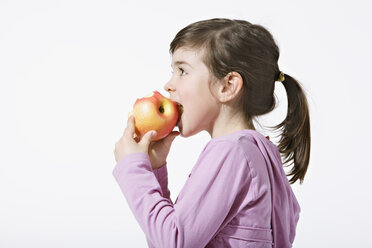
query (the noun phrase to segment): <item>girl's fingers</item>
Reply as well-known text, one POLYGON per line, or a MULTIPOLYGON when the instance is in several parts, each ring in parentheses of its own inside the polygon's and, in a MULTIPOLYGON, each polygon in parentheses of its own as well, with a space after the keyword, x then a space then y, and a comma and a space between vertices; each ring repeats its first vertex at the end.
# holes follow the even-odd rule
POLYGON ((125 130, 124 129, 124 133, 123 137, 124 136, 129 139, 133 139, 133 138, 135 131, 134 123, 134 119, 133 115, 130 115, 127 122, 127 126, 125 130))
POLYGON ((140 142, 140 144, 148 149, 149 146, 153 138, 155 138, 157 134, 156 131, 152 130, 154 131, 150 131, 145 134, 142 138, 140 142))

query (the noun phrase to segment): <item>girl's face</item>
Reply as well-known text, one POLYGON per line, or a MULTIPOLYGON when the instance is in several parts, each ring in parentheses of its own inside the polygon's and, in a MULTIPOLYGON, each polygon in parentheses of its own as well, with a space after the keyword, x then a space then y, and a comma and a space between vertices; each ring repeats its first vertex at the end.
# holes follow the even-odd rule
POLYGON ((220 105, 211 93, 209 87, 209 71, 205 64, 202 61, 203 50, 193 50, 185 48, 179 48, 173 53, 171 66, 173 70, 173 74, 169 82, 165 84, 164 89, 170 93, 170 99, 177 102, 183 106, 183 113, 178 124, 180 135, 184 137, 188 137, 206 129, 211 135, 214 123, 218 115, 220 105))

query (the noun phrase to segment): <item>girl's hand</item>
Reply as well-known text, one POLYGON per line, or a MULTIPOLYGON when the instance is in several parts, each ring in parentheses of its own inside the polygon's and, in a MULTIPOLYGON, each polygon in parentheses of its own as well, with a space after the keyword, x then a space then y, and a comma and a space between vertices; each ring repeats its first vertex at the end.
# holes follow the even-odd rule
POLYGON ((150 143, 152 139, 152 138, 156 136, 156 132, 154 131, 150 131, 145 134, 140 141, 138 137, 134 138, 135 130, 134 123, 134 119, 133 115, 130 115, 127 122, 127 126, 121 139, 116 143, 114 153, 116 161, 118 163, 121 159, 130 154, 135 153, 143 152, 148 153, 150 143))
POLYGON ((172 143, 175 137, 179 135, 179 132, 175 131, 171 132, 168 136, 161 140, 153 142, 151 142, 152 138, 156 136, 156 131, 150 131, 145 134, 141 140, 137 137, 133 138, 135 133, 134 120, 133 115, 130 115, 128 119, 127 126, 121 139, 116 143, 114 152, 115 156, 116 162, 118 162, 123 158, 128 155, 134 153, 143 152, 148 153, 153 170, 158 169, 164 165, 170 149, 172 143), (151 132, 155 132, 153 136, 151 132))
POLYGON ((172 131, 168 136, 163 139, 159 140, 160 141, 151 142, 149 148, 149 156, 152 167, 153 170, 158 169, 164 165, 170 149, 172 143, 175 138, 175 137, 179 135, 179 132, 175 131, 172 131))

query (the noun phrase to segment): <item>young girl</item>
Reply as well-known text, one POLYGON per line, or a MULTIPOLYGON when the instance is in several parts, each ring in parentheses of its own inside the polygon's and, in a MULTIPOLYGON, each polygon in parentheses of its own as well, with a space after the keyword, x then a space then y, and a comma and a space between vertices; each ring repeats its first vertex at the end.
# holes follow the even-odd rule
POLYGON ((164 88, 169 92, 170 98, 183 106, 183 113, 178 123, 179 132, 175 131, 161 141, 151 142, 152 132, 148 132, 141 140, 133 139, 134 131, 134 123, 133 116, 129 117, 123 137, 117 142, 114 151, 117 164, 113 170, 113 174, 121 189, 132 211, 146 236, 149 247, 165 248, 170 247, 270 247, 283 248, 292 246, 299 217, 300 207, 289 184, 298 180, 302 183, 309 163, 310 147, 310 130, 309 113, 306 98, 299 83, 289 75, 281 72, 278 66, 279 50, 272 36, 264 27, 241 20, 213 19, 194 23, 180 30, 170 45, 172 60, 173 76, 164 88), (189 137, 204 130, 212 137, 201 153, 176 201, 172 202, 168 188, 167 167, 166 159, 173 139, 179 134, 183 137, 189 137), (287 92, 288 100, 288 112, 284 121, 274 128, 282 128, 282 135, 278 147, 256 130, 252 122, 255 117, 268 113, 275 108, 274 87, 275 81, 282 82, 287 92), (289 182, 284 172, 280 152, 287 159, 284 163, 294 159, 289 182))

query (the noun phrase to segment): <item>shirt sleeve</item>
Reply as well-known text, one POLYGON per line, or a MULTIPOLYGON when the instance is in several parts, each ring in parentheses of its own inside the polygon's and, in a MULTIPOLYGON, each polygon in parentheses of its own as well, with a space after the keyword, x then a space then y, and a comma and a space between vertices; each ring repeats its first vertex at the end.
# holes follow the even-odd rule
POLYGON ((248 163, 240 147, 230 141, 219 141, 206 146, 193 169, 192 173, 180 193, 175 204, 163 196, 161 187, 152 170, 147 153, 140 153, 128 155, 119 162, 114 169, 113 174, 119 185, 132 211, 145 234, 150 247, 205 247, 214 236, 224 222, 242 188, 247 186, 251 179, 248 163))
POLYGON ((173 203, 170 197, 170 192, 168 186, 168 178, 167 163, 160 168, 155 170, 153 170, 153 172, 159 183, 161 187, 163 197, 167 198, 168 199, 173 203))

